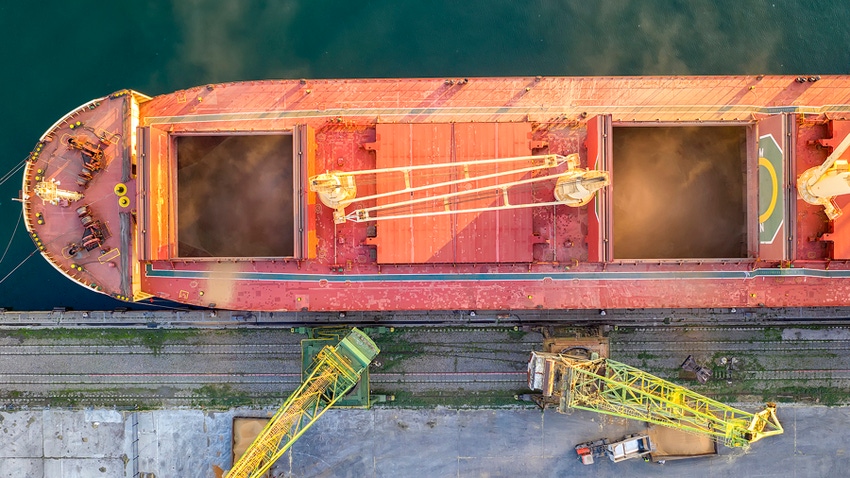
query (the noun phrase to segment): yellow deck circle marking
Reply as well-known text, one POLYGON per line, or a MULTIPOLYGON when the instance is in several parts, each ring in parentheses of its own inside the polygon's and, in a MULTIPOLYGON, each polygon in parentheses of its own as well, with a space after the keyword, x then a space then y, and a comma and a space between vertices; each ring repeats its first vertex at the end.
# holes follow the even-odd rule
POLYGON ((778 193, 778 184, 776 171, 771 163, 765 157, 760 157, 758 162, 759 166, 764 167, 768 172, 771 178, 772 188, 771 199, 767 210, 759 216, 759 222, 763 223, 768 220, 774 211, 776 205, 778 193))

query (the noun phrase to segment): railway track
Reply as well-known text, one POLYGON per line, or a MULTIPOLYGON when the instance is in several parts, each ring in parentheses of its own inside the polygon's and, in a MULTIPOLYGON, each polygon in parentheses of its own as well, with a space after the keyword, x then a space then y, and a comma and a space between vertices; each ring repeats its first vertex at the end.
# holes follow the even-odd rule
POLYGON ((301 353, 301 345, 293 344, 215 344, 193 345, 170 344, 159 347, 151 347, 143 345, 75 345, 54 344, 50 345, 0 345, 0 356, 55 355, 181 355, 238 355, 242 356, 251 355, 269 355, 298 357, 301 353))
MULTIPOLYGON (((236 331, 210 335, 174 334, 168 340, 146 343, 144 338, 159 331, 143 331, 139 337, 122 335, 119 343, 102 343, 110 340, 96 334, 82 334, 76 339, 66 337, 62 331, 41 334, 34 338, 27 336, 0 338, 0 406, 69 406, 122 404, 126 406, 202 406, 225 407, 242 405, 277 406, 301 383, 301 336, 281 329, 257 335, 236 331)), ((507 328, 490 327, 474 331, 429 329, 425 331, 406 330, 375 335, 382 352, 371 371, 372 392, 409 397, 449 397, 461 395, 460 391, 496 394, 506 400, 523 388, 526 381, 525 364, 530 351, 541 346, 543 337, 507 328)))
POLYGON ((81 373, 77 374, 67 373, 62 374, 50 373, 1 373, 0 380, 4 385, 45 385, 56 386, 79 385, 99 386, 108 385, 135 386, 187 385, 226 384, 253 384, 274 385, 281 384, 298 386, 301 381, 301 373, 285 373, 281 374, 261 373, 141 373, 137 374, 125 373, 81 373))
MULTIPOLYGON (((44 373, 40 374, 26 373, 2 373, 0 377, 0 381, 5 385, 25 384, 30 385, 87 385, 98 386, 107 384, 128 385, 136 386, 141 385, 202 385, 211 383, 222 384, 254 384, 273 385, 277 384, 298 386, 301 382, 301 373, 284 373, 280 374, 262 373, 178 373, 158 374, 154 373, 136 374, 66 374, 44 373)), ((425 383, 439 384, 490 383, 515 383, 519 380, 525 381, 526 372, 399 372, 397 373, 374 373, 369 377, 372 384, 425 383)))
POLYGON ((649 327, 620 328, 609 335, 611 359, 629 364, 656 376, 684 385, 706 395, 726 401, 748 400, 758 396, 767 401, 784 400, 829 403, 845 403, 850 397, 850 327, 806 327, 744 326, 718 327, 695 326, 685 327, 662 326, 649 327), (700 384, 681 370, 680 366, 687 355, 693 355, 699 364, 711 369, 713 377, 705 384, 700 384))
POLYGON ((375 373, 370 376, 372 384, 396 384, 400 382, 407 384, 459 384, 463 385, 472 384, 511 384, 515 389, 517 384, 524 384, 526 380, 526 372, 412 372, 408 373, 375 373))
MULTIPOLYGON (((694 353, 719 350, 749 352, 779 353, 798 354, 802 352, 824 350, 828 350, 836 353, 850 350, 850 340, 842 340, 838 341, 826 341, 791 343, 756 343, 745 341, 714 342, 710 341, 689 341, 679 344, 686 347, 689 352, 694 353)), ((619 345, 617 351, 621 353, 634 352, 652 353, 669 351, 671 342, 635 342, 619 345)))
MULTIPOLYGON (((255 334, 233 331, 210 336, 191 336, 183 344, 181 336, 151 345, 140 341, 105 344, 101 338, 56 341, 24 338, 12 343, 0 336, 0 406, 89 406, 114 404, 131 407, 164 406, 228 407, 233 406, 277 406, 301 383, 300 335, 281 330, 255 334)), ((663 324, 639 327, 612 326, 609 339, 612 358, 725 401, 758 394, 810 398, 802 389, 820 389, 810 394, 817 399, 827 387, 850 395, 850 327, 783 330, 766 325, 708 326, 663 324), (679 367, 687 354, 692 354, 716 373, 706 386, 683 380, 679 367), (738 359, 735 370, 724 368, 716 362, 722 357, 738 359)), ((373 335, 382 351, 371 368, 372 393, 401 396, 400 405, 464 405, 463 399, 504 405, 525 388, 528 353, 542 348, 543 336, 527 327, 487 327, 469 328, 450 327, 404 328, 373 335)), ((552 330, 547 326, 536 330, 552 330)))

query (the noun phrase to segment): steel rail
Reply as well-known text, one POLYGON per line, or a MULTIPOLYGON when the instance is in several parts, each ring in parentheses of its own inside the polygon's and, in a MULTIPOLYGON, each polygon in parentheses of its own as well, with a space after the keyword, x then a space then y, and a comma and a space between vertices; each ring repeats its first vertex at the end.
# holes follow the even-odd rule
POLYGON ((55 355, 171 355, 226 355, 237 354, 241 356, 252 355, 260 355, 265 358, 271 354, 287 356, 301 354, 300 345, 262 344, 199 344, 195 345, 179 344, 168 344, 153 346, 142 344, 126 344, 114 345, 92 344, 36 344, 18 345, 2 344, 0 348, 0 356, 55 355), (294 349, 292 350, 280 350, 285 347, 294 349))

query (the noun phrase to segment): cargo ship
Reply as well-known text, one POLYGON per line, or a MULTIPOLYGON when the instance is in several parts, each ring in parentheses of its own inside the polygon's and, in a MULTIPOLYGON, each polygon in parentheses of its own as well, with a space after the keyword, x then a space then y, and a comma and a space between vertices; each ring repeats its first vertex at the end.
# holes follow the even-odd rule
POLYGON ((153 97, 127 89, 83 104, 50 126, 29 154, 20 195, 27 230, 44 258, 63 275, 90 290, 131 302, 157 297, 200 307, 272 311, 593 309, 620 308, 850 306, 850 244, 848 166, 850 139, 850 76, 757 76, 434 78, 411 79, 269 80, 206 85, 153 97))

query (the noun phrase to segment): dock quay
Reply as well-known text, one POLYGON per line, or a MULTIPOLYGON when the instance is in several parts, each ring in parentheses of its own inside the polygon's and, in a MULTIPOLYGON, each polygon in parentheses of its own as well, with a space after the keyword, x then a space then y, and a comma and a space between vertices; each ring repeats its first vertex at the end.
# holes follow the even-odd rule
POLYGON ((850 307, 823 307, 680 309, 551 310, 529 311, 478 311, 464 310, 448 311, 314 312, 308 311, 290 312, 238 311, 231 310, 172 308, 165 310, 136 310, 121 308, 110 310, 80 310, 58 307, 51 310, 31 311, 18 311, 0 308, 0 328, 31 327, 115 327, 148 328, 238 328, 340 325, 433 326, 485 326, 496 325, 524 327, 570 325, 624 326, 767 325, 807 324, 812 325, 840 325, 850 323, 850 307))

